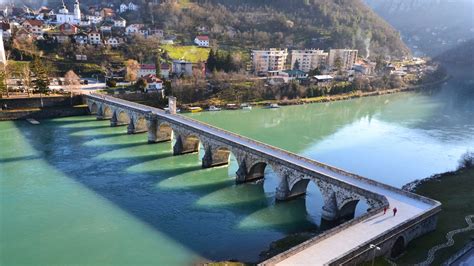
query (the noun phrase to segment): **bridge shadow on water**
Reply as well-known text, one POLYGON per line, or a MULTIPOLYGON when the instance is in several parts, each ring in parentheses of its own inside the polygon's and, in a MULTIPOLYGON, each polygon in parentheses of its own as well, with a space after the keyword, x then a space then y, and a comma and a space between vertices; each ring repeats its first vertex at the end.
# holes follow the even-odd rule
MULTIPOLYGON (((318 225, 312 222, 307 212, 304 198, 284 203, 274 204, 273 192, 265 191, 263 184, 251 184, 235 185, 235 179, 226 166, 210 169, 201 169, 200 157, 196 154, 173 156, 171 143, 146 144, 147 134, 126 135, 126 127, 109 128, 109 121, 96 121, 94 117, 82 117, 43 121, 40 126, 32 126, 22 121, 15 123, 20 131, 27 135, 46 136, 46 137, 25 137, 34 148, 42 153, 42 158, 53 167, 111 202, 116 206, 144 222, 204 258, 212 260, 223 260, 234 259, 251 262, 259 261, 260 252, 267 249, 272 242, 293 233, 310 230, 319 231, 318 225)), ((19 160, 36 158, 17 158, 19 160)))

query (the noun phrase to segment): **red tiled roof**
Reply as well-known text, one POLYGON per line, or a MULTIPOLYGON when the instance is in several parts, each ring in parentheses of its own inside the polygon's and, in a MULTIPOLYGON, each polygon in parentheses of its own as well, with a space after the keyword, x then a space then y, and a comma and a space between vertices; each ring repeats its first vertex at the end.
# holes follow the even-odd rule
POLYGON ((141 64, 140 67, 140 69, 151 70, 155 70, 156 68, 157 67, 153 64, 141 64))
POLYGON ((36 20, 28 19, 30 20, 25 20, 23 23, 23 24, 26 23, 30 24, 32 26, 39 26, 39 27, 43 25, 43 22, 40 20, 36 20))
POLYGON ((197 38, 197 39, 201 41, 209 41, 209 37, 208 36, 200 35, 195 37, 197 38))
POLYGON ((156 77, 157 76, 153 74, 149 74, 143 77, 148 83, 162 83, 162 80, 156 77))

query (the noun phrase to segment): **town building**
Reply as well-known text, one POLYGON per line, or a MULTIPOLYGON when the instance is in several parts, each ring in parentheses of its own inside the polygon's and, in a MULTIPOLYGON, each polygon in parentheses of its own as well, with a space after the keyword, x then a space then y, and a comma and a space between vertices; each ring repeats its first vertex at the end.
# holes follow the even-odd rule
POLYGON ((358 50, 342 49, 331 49, 329 52, 328 60, 328 64, 330 68, 334 69, 338 68, 337 64, 341 64, 340 65, 341 70, 351 70, 356 61, 358 56, 358 50))
POLYGON ((43 26, 44 22, 40 20, 28 19, 22 23, 22 27, 30 32, 35 36, 38 37, 44 34, 43 26))
POLYGON ((303 71, 307 73, 315 69, 321 69, 327 63, 328 53, 326 53, 322 50, 316 49, 306 49, 304 50, 291 50, 291 68, 296 69, 303 71), (298 65, 297 69, 295 65, 298 65))
POLYGON ((56 15, 56 22, 59 24, 68 23, 75 24, 79 24, 81 20, 81 14, 80 5, 78 0, 76 0, 74 5, 74 9, 73 13, 70 13, 66 6, 64 4, 63 6, 56 15))
POLYGON ((183 60, 173 60, 172 63, 172 74, 179 76, 192 76, 193 70, 193 64, 190 62, 183 60))
POLYGON ((115 48, 122 44, 123 42, 121 38, 114 37, 110 37, 110 38, 105 39, 104 43, 109 46, 115 48))
POLYGON ((252 50, 252 60, 254 72, 259 75, 265 74, 269 71, 275 71, 284 70, 286 61, 287 59, 288 53, 287 49, 282 49, 272 48, 268 50, 252 50))
POLYGON ((200 36, 196 36, 194 40, 194 43, 200 47, 209 47, 210 45, 209 37, 204 35, 198 35, 200 36))
POLYGON ((75 34, 74 37, 75 43, 78 44, 84 45, 88 43, 88 35, 85 33, 77 33, 79 34, 75 34))
POLYGON ((156 74, 156 68, 155 64, 141 64, 138 72, 138 76, 140 77, 144 77, 151 74, 156 74))
POLYGON ((142 24, 132 24, 128 26, 127 26, 125 30, 125 33, 128 35, 136 34, 139 33, 140 29, 145 25, 142 24))
POLYGON ((114 24, 114 27, 123 28, 127 27, 126 26, 126 20, 124 18, 118 17, 117 18, 113 20, 114 24))
POLYGON ((157 77, 153 74, 149 74, 143 77, 147 82, 146 92, 156 92, 161 93, 161 95, 164 99, 164 92, 163 85, 163 81, 157 77))
POLYGON ((99 45, 101 44, 101 34, 98 32, 94 30, 93 30, 88 33, 88 39, 90 44, 99 45))

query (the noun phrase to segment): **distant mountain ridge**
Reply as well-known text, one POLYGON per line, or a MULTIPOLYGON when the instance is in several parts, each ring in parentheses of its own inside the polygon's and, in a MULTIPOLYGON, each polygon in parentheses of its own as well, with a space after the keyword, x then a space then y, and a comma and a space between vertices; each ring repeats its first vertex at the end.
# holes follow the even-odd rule
POLYGON ((463 43, 474 37, 474 0, 364 0, 370 7, 393 26, 400 31, 405 41, 414 52, 434 56, 438 55, 447 50, 463 43))

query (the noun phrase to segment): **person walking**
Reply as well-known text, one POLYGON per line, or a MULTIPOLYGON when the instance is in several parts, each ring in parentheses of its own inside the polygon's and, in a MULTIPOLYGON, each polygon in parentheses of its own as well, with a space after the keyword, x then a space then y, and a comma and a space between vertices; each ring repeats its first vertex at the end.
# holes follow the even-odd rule
POLYGON ((387 209, 387 207, 384 207, 384 213, 383 213, 385 216, 387 209))
POLYGON ((393 211, 393 216, 395 216, 398 210, 396 209, 398 208, 394 208, 393 211))

